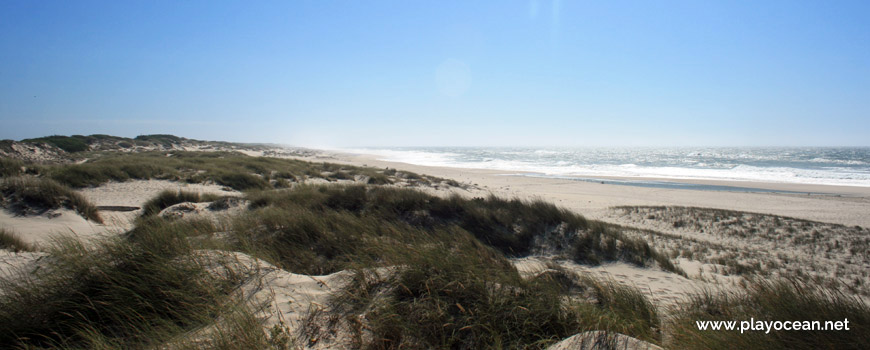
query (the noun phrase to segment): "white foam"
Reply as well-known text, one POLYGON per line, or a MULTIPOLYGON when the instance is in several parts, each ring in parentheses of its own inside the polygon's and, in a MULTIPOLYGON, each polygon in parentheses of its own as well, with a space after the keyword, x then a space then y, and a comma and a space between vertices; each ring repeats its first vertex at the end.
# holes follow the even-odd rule
MULTIPOLYGON (((631 177, 650 177, 672 179, 693 179, 835 185, 870 187, 870 168, 842 167, 797 168, 784 166, 761 166, 741 164, 740 158, 746 161, 776 161, 788 155, 785 151, 781 157, 774 154, 751 154, 743 152, 707 151, 707 154, 714 154, 720 161, 713 160, 714 156, 696 156, 703 159, 693 159, 699 152, 685 153, 681 150, 622 150, 618 149, 580 150, 576 152, 543 150, 453 149, 408 150, 382 149, 356 149, 349 152, 377 155, 381 160, 428 166, 485 169, 559 176, 593 177, 598 176, 631 177), (673 163, 663 166, 639 165, 666 161, 673 163)), ((859 160, 839 160, 824 159, 827 164, 861 165, 866 163, 859 160)), ((805 160, 808 163, 821 163, 823 158, 805 160)))

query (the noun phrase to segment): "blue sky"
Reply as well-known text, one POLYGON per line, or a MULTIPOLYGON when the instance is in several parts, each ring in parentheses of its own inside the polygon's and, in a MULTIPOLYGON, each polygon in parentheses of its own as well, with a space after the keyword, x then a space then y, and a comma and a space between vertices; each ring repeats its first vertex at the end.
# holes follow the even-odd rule
POLYGON ((168 133, 200 139, 337 147, 394 146, 870 146, 870 1, 435 1, 279 1, 235 2, 201 1, 7 1, 0 2, 0 138, 17 139, 55 134, 110 134, 130 137, 150 133, 168 133))

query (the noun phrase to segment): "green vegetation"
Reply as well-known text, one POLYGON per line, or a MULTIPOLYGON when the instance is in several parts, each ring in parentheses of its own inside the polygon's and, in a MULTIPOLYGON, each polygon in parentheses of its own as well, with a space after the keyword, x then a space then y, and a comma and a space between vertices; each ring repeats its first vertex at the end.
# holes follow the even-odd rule
POLYGON ((12 177, 0 179, 0 194, 2 194, 2 206, 19 214, 40 213, 52 209, 65 208, 74 210, 86 219, 101 223, 103 223, 96 207, 89 202, 83 196, 67 187, 52 180, 26 176, 24 177, 12 177))
POLYGON ((652 304, 636 289, 586 277, 582 278, 564 270, 551 270, 531 279, 523 279, 503 255, 481 246, 473 237, 456 233, 450 243, 395 248, 397 254, 391 254, 391 265, 399 267, 387 276, 379 276, 370 269, 357 269, 351 283, 332 300, 336 309, 352 326, 359 315, 365 315, 366 326, 353 329, 363 348, 380 349, 415 348, 510 349, 541 348, 579 332, 591 330, 604 330, 622 333, 656 343, 661 341, 658 317, 652 304), (592 295, 592 299, 566 299, 583 293, 592 295))
POLYGON ((673 348, 700 349, 864 349, 870 348, 870 340, 867 336, 870 325, 870 306, 861 298, 844 294, 840 290, 795 280, 783 280, 771 281, 757 280, 748 285, 745 292, 722 292, 714 294, 708 291, 697 295, 686 302, 671 320, 671 335, 673 348), (838 321, 849 320, 850 331, 773 330, 768 334, 763 331, 728 331, 698 330, 694 321, 701 320, 749 321, 750 319, 766 321, 822 321, 838 321))
POLYGON ((594 298, 595 303, 579 303, 577 312, 580 323, 584 325, 587 330, 605 330, 629 335, 642 340, 657 343, 661 341, 661 329, 660 318, 656 306, 648 300, 644 294, 635 288, 619 284, 611 280, 597 280, 585 275, 578 283, 590 290, 594 298))
POLYGON ((558 254, 582 262, 596 262, 622 260, 642 266, 658 263, 665 269, 680 272, 663 256, 642 242, 622 236, 618 231, 597 222, 590 222, 581 216, 542 201, 505 200, 495 197, 467 199, 457 195, 442 198, 411 189, 359 185, 343 186, 300 186, 291 190, 253 192, 248 195, 252 211, 232 221, 231 231, 237 248, 265 257, 276 264, 296 273, 328 273, 347 268, 350 262, 377 259, 381 242, 412 244, 421 239, 431 242, 451 241, 454 237, 443 232, 467 233, 506 256, 517 257, 538 253, 558 254))
POLYGON ((99 153, 85 163, 53 166, 41 166, 39 173, 74 188, 97 186, 110 181, 126 181, 132 179, 165 179, 195 183, 212 182, 241 191, 273 188, 279 183, 288 181, 295 182, 310 178, 323 178, 329 181, 348 179, 353 180, 356 175, 367 177, 368 184, 384 184, 393 183, 392 179, 375 169, 325 163, 314 163, 290 159, 283 159, 260 157, 250 157, 240 153, 228 152, 192 152, 174 151, 169 153, 161 152, 148 152, 128 154, 108 153, 99 153))
MULTIPOLYGON (((371 338, 363 347, 375 349, 424 348, 490 349, 539 348, 576 333, 580 326, 576 317, 562 306, 559 290, 555 284, 523 280, 504 258, 473 243, 473 238, 465 236, 450 245, 442 244, 426 247, 406 249, 396 261, 403 268, 385 281, 367 276, 370 272, 358 271, 350 287, 334 299, 349 319, 365 313, 371 338)), ((362 329, 356 329, 356 336, 361 339, 362 329)))
POLYGON ((27 251, 31 251, 35 250, 31 245, 25 242, 19 237, 13 233, 2 228, 0 228, 0 249, 4 249, 9 250, 15 252, 27 251))
POLYGON ((78 135, 68 136, 55 135, 51 136, 22 140, 22 142, 35 143, 48 143, 65 151, 70 153, 87 151, 89 148, 86 136, 78 135))
POLYGON ((174 144, 178 144, 185 140, 177 136, 164 134, 154 134, 152 135, 143 135, 137 136, 134 140, 142 142, 142 141, 147 142, 160 144, 166 147, 170 147, 174 144))
POLYGON ((185 222, 149 221, 140 225, 135 236, 124 239, 119 238, 88 245, 70 238, 59 240, 50 250, 51 259, 43 259, 42 268, 24 278, 0 281, 0 346, 7 348, 54 347, 65 348, 140 348, 160 344, 175 336, 199 326, 212 322, 228 298, 226 294, 236 281, 208 273, 209 259, 195 253, 186 237, 196 228, 185 222))
POLYGON ((26 166, 25 162, 19 160, 7 158, 0 158, 0 177, 8 177, 21 175, 23 173, 22 169, 26 166))
MULTIPOLYGON (((654 266, 686 276, 640 236, 678 240, 684 245, 701 243, 664 233, 634 232, 629 228, 594 221, 546 202, 496 198, 439 197, 414 189, 380 185, 460 185, 451 181, 402 171, 249 156, 238 152, 168 152, 131 153, 89 152, 81 164, 45 165, 0 158, 2 206, 23 213, 66 207, 98 222, 97 209, 69 187, 85 187, 132 179, 164 179, 194 183, 214 183, 246 192, 247 210, 217 219, 169 219, 155 214, 181 202, 213 202, 214 208, 228 208, 235 199, 182 191, 164 191, 144 204, 142 216, 128 233, 102 241, 80 242, 69 238, 57 240, 35 271, 0 280, 0 348, 65 348, 281 349, 302 347, 295 338, 322 339, 337 331, 349 331, 359 349, 433 348, 541 348, 579 332, 597 330, 622 333, 649 342, 679 349, 758 348, 869 348, 865 329, 870 323, 870 309, 863 300, 809 279, 768 282, 756 280, 740 291, 699 293, 665 317, 638 289, 566 270, 562 261, 533 276, 521 277, 509 259, 539 254, 590 265, 619 260, 640 266, 654 266), (325 307, 313 311, 300 334, 290 334, 283 324, 264 332, 254 308, 233 295, 234 290, 257 271, 235 271, 226 251, 241 251, 295 273, 321 275, 349 269, 349 280, 325 307), (698 331, 695 320, 750 320, 849 320, 854 331, 798 331, 758 332, 698 331), (368 184, 303 184, 310 179, 351 180, 368 184)), ((864 228, 830 228, 816 223, 737 212, 710 211, 697 219, 684 219, 685 208, 624 208, 618 209, 679 230, 721 228, 729 237, 786 237, 811 248, 834 244, 826 249, 863 259, 867 240, 835 236, 833 229, 859 236, 864 228), (758 223, 776 225, 772 231, 751 231, 758 223)), ((171 145, 184 140, 170 135, 146 135, 133 140, 101 135, 44 138, 68 147, 78 140, 90 145, 102 141, 171 145)), ((747 276, 764 265, 744 265, 744 259, 729 252, 715 256, 716 262, 747 276)), ((9 231, 0 228, 0 248, 17 252, 34 249, 9 231)))
POLYGON ((46 143, 52 145, 70 153, 75 153, 88 151, 92 149, 116 149, 131 148, 135 145, 144 146, 161 146, 165 148, 170 148, 175 144, 180 144, 186 141, 197 143, 202 143, 201 141, 189 140, 171 135, 144 135, 138 136, 134 139, 100 134, 88 135, 90 136, 76 135, 68 136, 56 135, 22 140, 21 142, 32 143, 46 143))

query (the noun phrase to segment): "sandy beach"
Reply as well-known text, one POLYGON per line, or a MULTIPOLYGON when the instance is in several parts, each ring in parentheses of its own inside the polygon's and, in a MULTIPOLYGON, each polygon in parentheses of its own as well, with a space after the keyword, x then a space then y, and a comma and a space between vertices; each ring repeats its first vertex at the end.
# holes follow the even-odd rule
MULTIPOLYGON (((845 292, 867 301, 870 288, 865 282, 869 256, 866 249, 870 207, 870 188, 753 182, 601 177, 601 181, 543 177, 510 171, 424 166, 379 160, 378 156, 319 151, 301 154, 247 150, 244 157, 259 157, 256 162, 291 158, 312 162, 306 176, 293 177, 293 183, 275 189, 279 191, 299 185, 348 185, 369 183, 372 175, 391 173, 387 187, 410 188, 438 196, 458 195, 468 198, 493 196, 549 202, 592 219, 614 224, 625 238, 634 239, 662 254, 671 267, 660 265, 640 265, 618 260, 587 264, 543 251, 522 257, 512 256, 508 260, 524 279, 531 280, 554 273, 565 273, 569 276, 587 276, 637 290, 663 313, 672 313, 699 291, 738 292, 751 278, 807 277, 828 283, 839 282, 845 292), (613 185, 614 180, 676 181, 709 186, 728 186, 742 189, 727 191, 613 185), (322 162, 367 167, 369 175, 335 175, 343 171, 322 162)), ((208 180, 200 183, 151 179, 119 181, 74 190, 99 208, 103 223, 90 221, 70 209, 55 209, 39 215, 17 215, 10 211, 0 214, 0 226, 37 248, 48 247, 56 235, 75 235, 87 242, 100 242, 99 238, 120 235, 134 228, 146 202, 167 190, 241 198, 233 207, 212 212, 210 201, 173 203, 158 214, 168 222, 181 218, 211 221, 220 232, 213 237, 224 237, 234 215, 251 215, 245 198, 258 193, 235 190, 208 180)), ((325 327, 330 321, 329 297, 342 289, 351 274, 347 269, 321 276, 281 268, 245 253, 218 254, 210 250, 200 250, 197 254, 228 258, 227 262, 247 275, 238 290, 243 300, 263 307, 257 311, 265 330, 283 326, 294 336, 306 336, 312 324, 325 327)), ((22 278, 42 268, 46 252, 1 250, 0 257, 0 278, 22 278)), ((346 324, 312 348, 348 347, 353 341, 346 324)), ((391 271, 378 278, 390 278, 391 271)))
POLYGON ((538 349, 543 350, 660 349, 870 349, 870 76, 870 2, 576 2, 562 1, 478 2, 262 2, 250 7, 232 3, 76 2, 11 0, 0 6, 4 32, 0 107, 0 349, 538 349))
POLYGON ((608 208, 616 206, 690 206, 762 213, 851 226, 870 227, 870 187, 806 185, 798 184, 702 180, 683 180, 643 178, 649 180, 674 181, 724 186, 746 187, 782 191, 808 193, 804 194, 765 192, 740 192, 670 189, 604 184, 573 180, 509 175, 517 172, 491 170, 424 166, 378 160, 378 156, 341 153, 332 152, 305 160, 324 161, 380 167, 387 167, 452 179, 478 187, 470 192, 474 195, 492 194, 504 197, 541 198, 595 219, 608 220, 608 208))

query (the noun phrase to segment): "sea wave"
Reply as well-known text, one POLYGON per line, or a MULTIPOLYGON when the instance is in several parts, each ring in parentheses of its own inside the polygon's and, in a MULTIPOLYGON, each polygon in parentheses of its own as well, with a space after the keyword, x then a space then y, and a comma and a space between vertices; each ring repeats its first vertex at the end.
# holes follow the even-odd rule
POLYGON ((432 148, 428 149, 363 149, 345 150, 350 152, 375 155, 381 160, 429 166, 500 170, 517 173, 528 173, 561 177, 592 177, 599 176, 678 179, 695 179, 833 185, 870 187, 870 169, 867 165, 870 158, 870 149, 848 150, 814 149, 766 149, 756 150, 734 149, 708 149, 688 151, 684 149, 585 149, 571 150, 467 148, 432 148))

